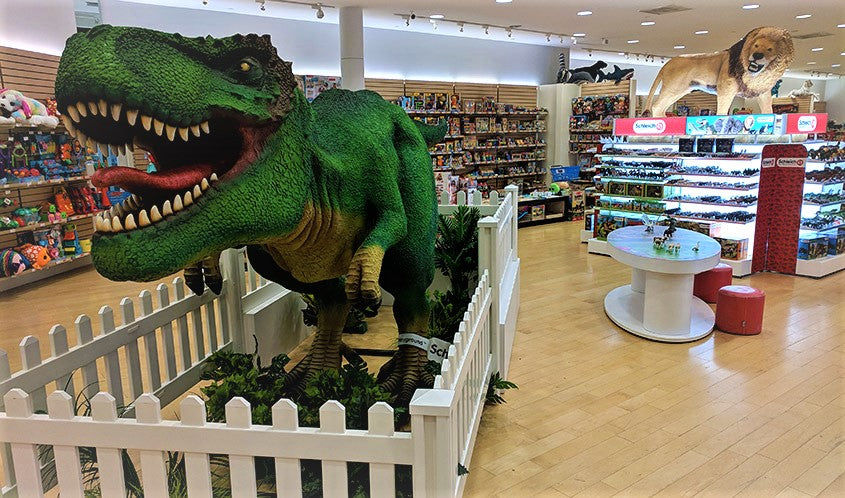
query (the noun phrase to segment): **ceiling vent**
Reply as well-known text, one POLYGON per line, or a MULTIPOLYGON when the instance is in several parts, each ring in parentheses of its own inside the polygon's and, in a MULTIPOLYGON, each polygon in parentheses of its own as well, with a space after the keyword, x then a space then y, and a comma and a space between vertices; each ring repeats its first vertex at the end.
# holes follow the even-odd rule
POLYGON ((815 33, 798 34, 794 34, 791 36, 795 39, 799 39, 802 40, 820 38, 830 36, 832 36, 832 33, 826 32, 813 32, 815 33))
POLYGON ((687 11, 692 10, 691 8, 684 7, 672 4, 654 9, 645 10, 641 10, 638 12, 655 15, 660 15, 669 14, 687 11))

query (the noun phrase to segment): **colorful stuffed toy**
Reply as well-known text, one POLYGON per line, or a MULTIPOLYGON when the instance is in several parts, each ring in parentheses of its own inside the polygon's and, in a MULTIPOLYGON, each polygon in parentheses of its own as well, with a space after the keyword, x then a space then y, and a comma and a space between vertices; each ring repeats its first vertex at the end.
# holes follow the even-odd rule
POLYGON ((46 248, 35 244, 25 244, 17 248, 22 255, 28 260, 33 268, 40 269, 47 265, 51 260, 51 259, 46 248))
POLYGON ((21 273, 27 269, 30 265, 26 258, 21 254, 11 249, 5 249, 0 252, 0 276, 7 277, 21 273))
POLYGON ((2 122, 7 123, 10 117, 13 123, 21 123, 45 126, 51 128, 55 128, 59 121, 57 117, 49 115, 47 108, 43 103, 25 96, 20 92, 9 89, 0 89, 0 113, 9 116, 2 122))

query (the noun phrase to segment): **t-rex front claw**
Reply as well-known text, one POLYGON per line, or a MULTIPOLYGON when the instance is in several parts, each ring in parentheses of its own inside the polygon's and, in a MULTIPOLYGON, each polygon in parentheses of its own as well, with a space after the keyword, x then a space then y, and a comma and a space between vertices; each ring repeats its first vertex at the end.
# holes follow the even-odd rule
POLYGON ((345 289, 347 300, 360 306, 378 306, 381 301, 381 290, 378 282, 385 250, 377 246, 368 246, 359 249, 352 258, 346 278, 345 289))
POLYGON ((393 358, 386 363, 379 372, 378 381, 382 388, 394 394, 395 398, 394 404, 399 406, 408 405, 414 393, 417 388, 430 388, 433 384, 433 377, 425 368, 428 362, 427 353, 420 349, 410 346, 400 346, 393 358))

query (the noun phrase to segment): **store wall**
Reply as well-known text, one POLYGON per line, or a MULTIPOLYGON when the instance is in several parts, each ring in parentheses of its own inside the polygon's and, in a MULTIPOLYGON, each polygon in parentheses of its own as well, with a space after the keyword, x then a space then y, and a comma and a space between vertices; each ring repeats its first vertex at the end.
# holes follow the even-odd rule
POLYGON ((76 25, 73 0, 51 0, 47 1, 21 0, 0 0, 0 45, 9 47, 54 55, 59 55, 64 48, 66 39, 76 32, 76 25))
MULTIPOLYGON (((384 78, 516 84, 538 84, 552 82, 556 76, 558 48, 533 45, 390 30, 366 28, 365 33, 365 76, 375 78, 384 78)), ((282 58, 293 61, 296 74, 340 75, 338 26, 328 23, 281 19, 257 15, 236 14, 206 10, 177 8, 112 0, 101 0, 103 20, 107 24, 147 27, 167 31, 176 31, 188 36, 208 35, 223 36, 239 32, 269 33, 282 58)))
POLYGON ((839 123, 845 123, 845 78, 839 78, 826 81, 825 95, 826 107, 826 111, 829 115, 829 118, 839 123))

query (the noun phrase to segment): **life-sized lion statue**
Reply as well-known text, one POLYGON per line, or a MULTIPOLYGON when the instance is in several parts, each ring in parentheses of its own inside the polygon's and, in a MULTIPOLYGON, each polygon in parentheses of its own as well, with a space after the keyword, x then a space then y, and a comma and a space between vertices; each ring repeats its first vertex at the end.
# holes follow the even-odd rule
POLYGON ((662 117, 669 106, 691 91, 697 89, 717 94, 717 115, 727 115, 734 97, 757 98, 763 113, 772 113, 772 100, 771 89, 793 61, 794 53, 792 38, 787 30, 775 27, 757 27, 728 49, 714 53, 682 55, 671 59, 662 67, 652 85, 644 108, 651 116, 662 117), (660 93, 654 98, 657 87, 662 83, 660 93))

